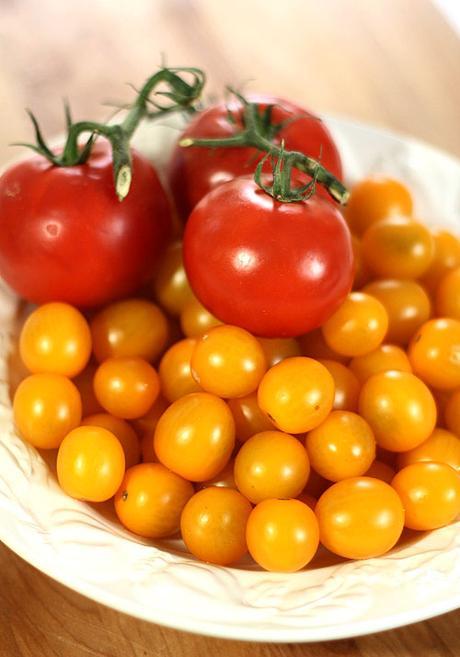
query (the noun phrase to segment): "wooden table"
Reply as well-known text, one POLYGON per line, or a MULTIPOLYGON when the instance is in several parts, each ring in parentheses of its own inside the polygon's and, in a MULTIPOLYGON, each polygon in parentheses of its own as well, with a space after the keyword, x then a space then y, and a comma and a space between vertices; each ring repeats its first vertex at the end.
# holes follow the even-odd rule
MULTIPOLYGON (((29 106, 36 112, 46 133, 52 134, 63 129, 61 97, 69 97, 77 118, 104 118, 109 110, 98 103, 102 100, 128 100, 131 92, 124 83, 130 81, 138 86, 159 63, 163 52, 171 65, 199 65, 208 70, 211 94, 218 94, 226 82, 291 97, 320 112, 340 113, 410 133, 460 156, 460 40, 429 0, 229 0, 133 0, 123 3, 112 0, 81 0, 71 3, 58 0, 12 0, 0 2, 0 164, 13 152, 6 144, 32 138, 23 108, 29 106)), ((359 639, 312 645, 254 645, 209 639, 168 630, 129 618, 92 602, 55 583, 19 559, 5 547, 0 547, 0 656, 131 657, 197 655, 271 657, 339 655, 373 657, 419 655, 426 657, 460 655, 460 612, 455 612, 417 625, 359 639)))

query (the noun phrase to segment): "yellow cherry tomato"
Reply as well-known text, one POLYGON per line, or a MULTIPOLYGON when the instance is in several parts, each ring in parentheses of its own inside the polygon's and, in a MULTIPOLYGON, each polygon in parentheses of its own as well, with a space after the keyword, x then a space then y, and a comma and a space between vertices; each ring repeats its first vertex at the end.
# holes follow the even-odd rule
POLYGON ((182 331, 185 336, 191 338, 196 338, 200 337, 206 333, 211 329, 222 324, 223 323, 214 316, 196 299, 191 299, 183 308, 180 315, 180 322, 182 331))
POLYGON ((98 366, 91 361, 82 372, 72 380, 80 393, 82 405, 82 416, 90 415, 103 412, 104 410, 95 396, 93 383, 95 374, 98 366))
POLYGON ((120 443, 124 451, 126 468, 129 468, 139 463, 141 454, 140 447, 140 443, 137 435, 133 428, 126 421, 106 413, 100 413, 85 417, 80 424, 83 426, 94 426, 104 428, 113 433, 120 443))
POLYGON ((236 484, 241 493, 253 503, 258 503, 265 499, 274 498, 294 498, 302 492, 307 482, 310 470, 308 455, 302 444, 293 436, 277 431, 266 431, 253 436, 246 441, 239 451, 235 460, 234 475, 236 484))
POLYGON ((387 344, 382 344, 373 351, 362 356, 358 356, 352 359, 349 365, 350 369, 357 378, 361 385, 373 375, 388 371, 394 370, 399 371, 412 372, 412 368, 408 357, 404 351, 398 346, 387 344))
POLYGON ((181 531, 184 542, 191 553, 202 561, 225 566, 239 561, 247 551, 246 534, 246 525, 252 508, 249 502, 237 491, 230 488, 220 487, 209 487, 198 492, 188 501, 182 513, 181 522, 181 531))
POLYGON ((364 476, 373 478, 381 480, 391 485, 392 480, 396 473, 394 469, 389 465, 383 461, 375 460, 367 471, 364 476))
POLYGON ((318 328, 298 338, 297 339, 301 349, 301 355, 303 355, 315 359, 321 359, 337 361, 343 363, 347 363, 349 359, 345 355, 339 354, 329 347, 324 338, 321 328, 318 328))
POLYGON ((324 492, 318 501, 315 510, 319 525, 321 543, 330 551, 340 556, 351 559, 364 559, 381 556, 390 550, 398 541, 404 526, 404 508, 399 496, 390 485, 381 480, 369 477, 356 477, 337 482, 324 492))
POLYGON ((420 284, 412 280, 380 279, 372 282, 364 287, 363 292, 371 295, 378 299, 384 306, 387 312, 389 321, 386 341, 393 344, 407 345, 420 326, 431 317, 431 301, 426 291, 420 284))
POLYGON ((185 395, 202 390, 201 386, 196 382, 192 375, 191 368, 191 360, 197 341, 193 338, 180 340, 171 346, 162 357, 159 366, 159 374, 162 393, 169 402, 173 402, 185 395))
POLYGON ((422 278, 422 283, 430 292, 434 292, 442 277, 450 270, 460 267, 460 240, 449 232, 443 229, 437 229, 433 231, 434 247, 434 256, 430 266, 422 278))
POLYGON ((272 367, 286 358, 300 356, 301 352, 300 346, 297 340, 292 338, 280 338, 278 339, 258 338, 264 352, 268 368, 272 367))
POLYGON ((232 398, 245 396, 256 390, 267 368, 267 364, 263 350, 258 340, 244 329, 235 326, 223 325, 211 330, 198 341, 192 355, 191 366, 193 377, 205 391, 226 398, 232 398))
POLYGON ((23 380, 19 385, 14 395, 13 408, 15 424, 21 437, 36 447, 46 449, 57 448, 68 433, 80 423, 82 410, 79 392, 73 383, 64 376, 57 374, 34 374, 23 380))
POLYGON ((361 391, 359 406, 360 414, 371 426, 378 444, 385 449, 396 452, 406 451, 415 448, 427 439, 433 431, 436 421, 436 406, 433 396, 428 388, 421 380, 411 373, 394 371, 389 371, 372 376, 364 384, 361 391))
POLYGON ((194 298, 194 296, 188 282, 183 263, 182 254, 182 242, 173 242, 166 250, 158 270, 154 283, 154 289, 156 298, 162 307, 169 313, 174 316, 179 316, 182 310, 188 302, 194 298))
POLYGON ((354 235, 352 235, 352 245, 354 257, 355 271, 353 286, 353 290, 359 290, 371 279, 371 273, 367 264, 364 259, 362 249, 362 244, 360 239, 354 235))
POLYGON ((138 357, 152 362, 161 354, 165 347, 168 339, 168 323, 164 314, 157 305, 147 300, 134 298, 116 302, 109 305, 95 315, 91 322, 91 330, 94 355, 99 362, 115 357, 138 357))
POLYGON ((173 535, 179 530, 181 514, 185 505, 194 493, 193 485, 184 479, 158 463, 144 463, 133 466, 127 470, 114 499, 115 510, 120 521, 129 530, 141 536, 149 538, 160 538, 173 535))
POLYGON ((296 499, 286 500, 270 499, 259 503, 252 511, 248 519, 246 533, 248 549, 254 560, 263 568, 268 571, 293 572, 300 570, 311 561, 317 550, 319 542, 318 522, 313 511, 304 503, 296 499))
POLYGON ((75 498, 93 502, 100 502, 110 499, 117 491, 122 481, 125 471, 125 459, 123 449, 119 441, 113 433, 101 427, 91 426, 81 426, 69 432, 60 445, 57 458, 57 473, 59 484, 68 495, 75 498))
POLYGON ((157 371, 144 359, 123 357, 125 358, 110 358, 103 362, 97 370, 94 379, 94 391, 99 402, 106 411, 112 415, 125 419, 133 419, 141 417, 146 414, 155 401, 160 391, 160 384, 157 371))
POLYGON ((364 258, 370 270, 376 275, 383 278, 415 279, 423 275, 428 269, 434 257, 434 240, 428 228, 410 218, 402 217, 391 217, 381 220, 369 227, 363 235, 362 244, 364 258))
POLYGON ((358 403, 360 388, 360 384, 356 376, 350 369, 339 362, 331 360, 324 360, 322 359, 318 361, 325 366, 334 379, 335 392, 334 396, 333 409, 338 410, 356 411, 358 407, 358 403))
POLYGON ((323 334, 326 342, 333 350, 346 356, 352 357, 362 355, 374 350, 380 345, 386 334, 388 326, 388 315, 382 303, 372 296, 359 292, 352 292, 338 309, 322 326, 323 334))
POLYGON ((217 474, 213 477, 203 482, 198 483, 196 487, 198 489, 208 488, 212 486, 236 489, 236 485, 234 477, 234 459, 230 459, 226 466, 217 474))
POLYGON ((443 463, 448 465, 460 473, 460 438, 449 431, 439 428, 435 428, 432 434, 419 446, 409 451, 399 454, 398 459, 398 468, 400 469, 412 464, 423 461, 443 463))
POLYGON ((53 373, 73 377, 80 373, 87 365, 91 352, 91 336, 88 324, 83 316, 77 309, 66 303, 53 302, 42 305, 30 314, 24 324, 21 332, 19 345, 21 358, 30 372, 35 373, 53 373))
POLYGON ((429 385, 440 390, 449 390, 460 386, 460 320, 441 318, 431 320, 422 325, 414 336, 409 346, 408 354, 414 373, 429 385))
POLYGON ((229 399, 227 403, 232 413, 235 424, 236 439, 240 442, 244 442, 254 435, 261 432, 273 430, 274 426, 266 414, 261 409, 258 404, 257 393, 252 393, 244 397, 229 399))
POLYGON ((375 458, 376 452, 376 442, 372 430, 367 422, 355 413, 340 410, 331 412, 329 416, 317 427, 307 434, 305 443, 310 462, 315 471, 327 480, 336 482, 343 479, 363 475, 368 470, 375 458))
POLYGON ((163 414, 158 422, 154 436, 154 449, 159 461, 174 472, 191 481, 205 481, 215 476, 223 469, 230 459, 234 445, 234 423, 232 415, 226 403, 219 398, 208 393, 192 393, 175 401, 163 414))
POLYGON ((394 179, 383 176, 374 176, 362 180, 353 186, 349 200, 345 210, 345 215, 352 232, 361 235, 370 226, 380 220, 390 216, 412 216, 413 202, 410 192, 404 184, 394 179))
POLYGON ((325 366, 311 358, 303 357, 287 358, 273 367, 265 374, 259 386, 258 393, 258 403, 260 407, 280 430, 291 434, 301 433, 312 429, 323 421, 332 409, 334 398, 334 379, 325 366))
POLYGON ((410 529, 426 531, 438 528, 449 524, 455 520, 460 512, 460 478, 457 472, 448 465, 441 463, 420 462, 405 467, 397 473, 392 482, 392 486, 401 499, 405 510, 405 525, 410 529))
POLYGON ((435 297, 435 306, 436 314, 441 317, 447 317, 460 320, 460 267, 446 273, 441 279, 436 290, 435 297))

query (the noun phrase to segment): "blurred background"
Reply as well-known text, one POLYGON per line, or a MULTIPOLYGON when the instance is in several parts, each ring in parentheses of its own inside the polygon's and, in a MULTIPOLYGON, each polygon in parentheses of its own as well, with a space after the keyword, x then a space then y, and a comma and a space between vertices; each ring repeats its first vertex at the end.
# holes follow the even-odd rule
POLYGON ((273 92, 296 100, 317 112, 341 114, 415 135, 460 156, 460 73, 459 0, 221 0, 59 0, 0 0, 0 163, 15 152, 7 144, 32 138, 24 107, 33 109, 47 135, 63 130, 62 97, 69 98, 76 118, 104 119, 110 112, 104 101, 128 102, 134 95, 127 82, 139 86, 160 63, 163 54, 170 65, 193 65, 205 68, 209 77, 208 93, 218 96, 227 83, 258 91, 273 92))

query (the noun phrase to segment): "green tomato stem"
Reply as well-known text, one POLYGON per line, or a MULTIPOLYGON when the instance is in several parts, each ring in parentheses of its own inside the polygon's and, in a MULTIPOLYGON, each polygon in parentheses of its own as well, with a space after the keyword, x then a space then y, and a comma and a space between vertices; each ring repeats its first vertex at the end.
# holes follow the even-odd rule
MULTIPOLYGON (((303 188, 298 188, 297 192, 290 187, 290 179, 292 167, 307 174, 312 178, 312 182, 321 184, 326 188, 331 197, 341 204, 346 204, 349 197, 349 191, 338 179, 316 160, 298 151, 286 151, 283 146, 279 146, 265 136, 260 129, 260 116, 257 104, 244 101, 243 106, 243 130, 237 134, 224 138, 184 138, 179 142, 182 147, 198 146, 210 148, 225 147, 251 147, 271 155, 278 163, 285 163, 283 168, 274 169, 274 195, 277 200, 287 202, 300 200, 301 190, 311 195, 311 182, 303 188), (276 176, 278 176, 280 182, 277 182, 276 176)), ((261 166, 257 168, 260 175, 256 175, 256 182, 260 183, 261 166)), ((266 191, 273 189, 263 187, 266 191)))

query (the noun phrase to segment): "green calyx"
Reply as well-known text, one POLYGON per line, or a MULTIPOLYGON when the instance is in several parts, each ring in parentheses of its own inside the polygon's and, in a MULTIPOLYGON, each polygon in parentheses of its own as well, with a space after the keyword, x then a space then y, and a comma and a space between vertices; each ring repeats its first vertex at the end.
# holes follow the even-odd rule
POLYGON ((169 68, 163 67, 148 79, 140 90, 135 101, 129 108, 127 115, 121 123, 112 125, 88 121, 72 122, 69 106, 65 104, 67 136, 62 152, 57 154, 50 149, 43 137, 37 120, 32 113, 28 111, 34 127, 36 144, 18 144, 32 149, 44 157, 54 165, 63 167, 83 164, 88 158, 95 140, 100 135, 111 143, 115 192, 121 202, 128 195, 132 179, 130 147, 129 142, 142 119, 155 119, 177 111, 195 112, 195 104, 200 98, 205 82, 205 74, 198 68, 169 68), (82 134, 90 134, 83 145, 79 142, 82 134))
MULTIPOLYGON (((255 180, 260 187, 279 201, 286 202, 293 202, 308 198, 314 193, 316 184, 322 185, 333 199, 344 205, 348 202, 349 192, 345 186, 317 160, 297 151, 286 151, 283 144, 279 146, 273 140, 286 123, 272 124, 272 118, 273 104, 261 111, 257 103, 248 102, 245 98, 231 89, 232 94, 242 103, 243 129, 232 136, 220 139, 206 138, 184 138, 179 142, 182 147, 194 146, 211 148, 222 147, 234 148, 239 147, 251 147, 267 154, 258 165, 255 174, 255 180), (267 186, 262 181, 262 167, 268 156, 274 161, 273 172, 273 185, 267 186), (292 168, 305 173, 311 177, 311 181, 305 186, 292 187, 291 181, 292 168)), ((293 117, 290 122, 299 117, 293 117)))

